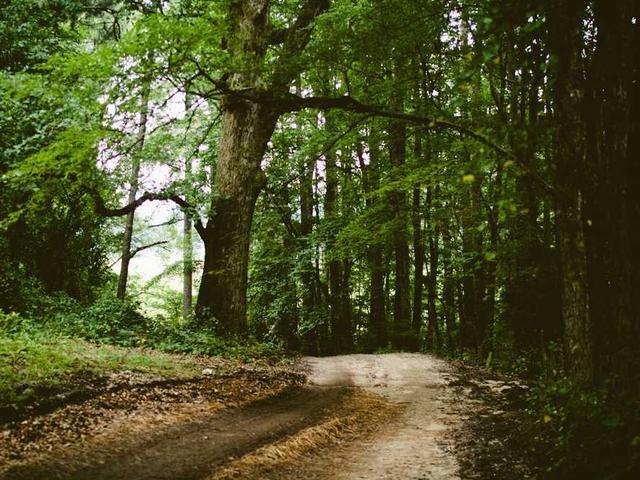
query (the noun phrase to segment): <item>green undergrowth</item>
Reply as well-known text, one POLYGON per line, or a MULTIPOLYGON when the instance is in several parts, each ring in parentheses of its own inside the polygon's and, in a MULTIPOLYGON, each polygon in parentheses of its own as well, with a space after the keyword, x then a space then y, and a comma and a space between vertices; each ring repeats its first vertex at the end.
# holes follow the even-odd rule
POLYGON ((640 479, 640 398, 629 394, 613 379, 588 387, 575 384, 560 373, 554 377, 537 383, 530 391, 527 411, 535 426, 531 446, 533 457, 545 472, 544 478, 555 479, 579 478, 588 479, 640 479))
POLYGON ((633 385, 640 385, 639 377, 619 379, 612 376, 587 384, 573 383, 563 369, 563 347, 555 342, 550 342, 542 348, 528 351, 518 350, 506 342, 499 354, 486 361, 463 357, 465 363, 483 366, 501 377, 522 380, 528 385, 527 394, 520 398, 512 408, 525 409, 524 414, 519 419, 520 424, 513 434, 520 436, 515 440, 527 451, 526 463, 540 475, 535 478, 555 480, 582 479, 613 480, 640 479, 640 397, 633 385))
POLYGON ((45 309, 37 315, 0 314, 0 418, 65 392, 76 390, 113 372, 131 371, 160 376, 167 379, 190 379, 202 373, 195 357, 178 353, 225 358, 239 364, 259 362, 277 363, 287 358, 284 350, 276 345, 245 339, 235 341, 223 340, 209 332, 159 318, 149 318, 141 315, 134 304, 105 298, 84 309, 72 303, 65 305, 57 300, 57 309, 45 309))
POLYGON ((18 332, 26 330, 39 330, 92 341, 125 347, 146 347, 166 352, 183 353, 210 356, 217 356, 249 362, 257 358, 269 358, 280 359, 286 356, 285 350, 277 343, 261 342, 249 337, 234 339, 224 339, 215 335, 213 325, 201 326, 195 321, 188 322, 157 316, 142 315, 139 305, 134 302, 117 300, 110 295, 104 295, 88 306, 82 306, 67 297, 61 296, 40 298, 39 310, 20 315, 5 315, 0 318, 0 332, 18 332))
POLYGON ((26 404, 36 402, 42 396, 71 389, 80 379, 85 380, 101 377, 112 372, 132 371, 176 379, 188 379, 198 374, 198 369, 194 362, 177 356, 155 351, 92 343, 82 339, 66 337, 52 332, 32 330, 0 336, 0 410, 17 410, 26 404))

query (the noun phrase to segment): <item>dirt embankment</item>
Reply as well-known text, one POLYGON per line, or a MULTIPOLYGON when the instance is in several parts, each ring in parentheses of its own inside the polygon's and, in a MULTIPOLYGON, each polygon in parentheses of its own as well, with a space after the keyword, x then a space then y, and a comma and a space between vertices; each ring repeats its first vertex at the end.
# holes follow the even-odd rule
POLYGON ((119 373, 87 390, 83 402, 71 401, 50 412, 36 414, 0 425, 0 478, 73 478, 75 470, 88 468, 93 464, 107 467, 119 455, 129 451, 135 455, 146 448, 154 449, 153 442, 178 425, 196 425, 199 419, 206 419, 219 412, 278 395, 301 384, 305 378, 294 369, 277 367, 231 366, 224 363, 203 364, 203 376, 183 382, 166 381, 137 373, 119 373))

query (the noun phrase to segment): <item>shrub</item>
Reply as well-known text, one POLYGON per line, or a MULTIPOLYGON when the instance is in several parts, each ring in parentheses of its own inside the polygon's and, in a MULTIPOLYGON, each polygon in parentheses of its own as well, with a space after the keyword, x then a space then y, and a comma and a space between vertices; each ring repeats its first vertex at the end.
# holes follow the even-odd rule
POLYGON ((46 322, 50 328, 65 334, 84 338, 90 340, 99 341, 124 346, 131 346, 136 344, 136 339, 147 329, 147 321, 144 316, 139 313, 137 304, 129 301, 122 301, 107 295, 103 295, 93 304, 85 308, 68 303, 67 308, 61 308, 55 313, 50 315, 46 322))
POLYGON ((555 378, 537 385, 530 393, 528 413, 534 417, 537 433, 532 447, 537 454, 539 464, 548 470, 546 477, 555 479, 576 478, 590 478, 615 479, 640 478, 640 399, 617 394, 623 390, 609 383, 590 387, 576 385, 559 372, 555 378))

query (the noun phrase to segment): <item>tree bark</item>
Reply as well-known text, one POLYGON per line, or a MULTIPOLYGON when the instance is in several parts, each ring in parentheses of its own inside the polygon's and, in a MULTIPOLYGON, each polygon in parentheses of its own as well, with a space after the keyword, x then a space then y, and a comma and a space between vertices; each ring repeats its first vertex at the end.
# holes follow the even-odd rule
POLYGON ((205 248, 204 270, 196 310, 198 317, 205 319, 215 319, 214 323, 221 333, 228 335, 243 334, 246 329, 246 295, 251 224, 257 198, 265 183, 265 177, 260 165, 279 116, 263 106, 229 98, 222 102, 222 130, 216 172, 215 195, 212 204, 210 217, 202 236, 205 248))
POLYGON ((310 236, 313 230, 313 218, 314 200, 313 183, 314 161, 310 159, 305 159, 299 168, 300 181, 299 186, 300 208, 300 238, 302 255, 304 264, 301 275, 302 291, 302 316, 305 332, 302 339, 303 349, 313 354, 319 354, 319 341, 318 326, 308 327, 316 322, 315 311, 318 300, 312 253, 310 249, 310 236))
POLYGON ((483 354, 482 345, 487 326, 485 295, 486 281, 484 269, 485 265, 483 257, 483 242, 482 235, 477 228, 479 221, 478 213, 482 207, 480 200, 481 190, 480 179, 476 178, 472 185, 468 187, 465 200, 466 205, 462 215, 462 225, 463 229, 462 248, 464 258, 462 284, 463 288, 462 307, 463 314, 460 323, 460 344, 463 349, 481 359, 483 354))
POLYGON ((442 229, 443 251, 443 288, 442 297, 443 315, 446 326, 447 340, 447 350, 450 355, 455 355, 456 351, 456 346, 454 341, 456 326, 455 322, 456 316, 455 289, 456 290, 453 266, 452 261, 453 246, 447 225, 442 229))
MULTIPOLYGON (((344 303, 348 303, 348 284, 343 282, 349 277, 349 272, 345 270, 343 262, 336 258, 332 258, 328 261, 327 270, 329 293, 330 321, 333 353, 348 353, 352 348, 350 307, 344 303)), ((336 154, 332 151, 325 153, 325 161, 326 189, 324 207, 326 219, 330 220, 338 215, 338 173, 336 154)), ((333 245, 333 238, 327 244, 327 251, 330 256, 333 245)), ((329 124, 329 118, 326 126, 329 124)))
POLYGON ((557 64, 555 91, 557 127, 555 142, 555 162, 556 212, 559 252, 561 259, 561 273, 562 307, 566 356, 568 370, 573 378, 579 381, 589 381, 593 376, 593 366, 589 292, 587 280, 587 265, 583 217, 583 199, 585 143, 582 113, 584 94, 584 83, 582 59, 583 36, 582 25, 586 2, 581 1, 553 0, 551 37, 557 64))
MULTIPOLYGON (((412 323, 412 328, 416 335, 419 335, 422 325, 423 303, 422 298, 423 294, 424 276, 424 267, 425 249, 422 236, 421 205, 421 190, 419 185, 416 185, 413 190, 412 215, 413 240, 414 262, 414 283, 413 300, 412 323)), ((420 135, 416 133, 415 146, 415 155, 419 164, 422 163, 422 145, 420 135)))
POLYGON ((633 241, 633 226, 637 226, 639 220, 637 181, 633 180, 637 171, 637 149, 635 157, 631 149, 634 124, 638 119, 632 115, 633 99, 637 98, 640 87, 637 83, 638 71, 635 63, 640 35, 630 20, 640 7, 634 0, 621 0, 611 5, 595 4, 594 17, 597 34, 596 49, 590 73, 585 119, 588 133, 587 164, 589 187, 585 194, 585 217, 588 221, 585 233, 589 274, 591 310, 594 338, 594 359, 597 363, 597 375, 601 378, 609 378, 616 372, 619 378, 629 379, 636 375, 639 361, 637 349, 639 314, 634 304, 638 285, 634 280, 637 265, 634 261, 638 244, 633 241))
MULTIPOLYGON (((427 193, 427 208, 431 211, 429 215, 430 227, 428 236, 429 254, 429 270, 427 279, 428 303, 428 311, 429 317, 427 341, 428 348, 435 352, 439 350, 441 345, 440 329, 436 305, 437 293, 437 274, 439 259, 439 250, 438 245, 439 229, 434 218, 432 206, 433 198, 432 187, 430 187, 427 193)), ((436 188, 436 196, 439 192, 436 188)))
POLYGON ((315 17, 327 9, 330 3, 325 0, 308 0, 300 6, 297 17, 290 27, 281 31, 275 30, 270 21, 270 0, 232 0, 228 6, 229 31, 225 43, 230 57, 234 59, 235 70, 225 75, 226 94, 222 99, 219 106, 222 116, 222 127, 216 170, 215 193, 208 222, 201 234, 205 249, 204 269, 195 313, 202 321, 211 320, 222 335, 231 336, 246 333, 246 297, 251 223, 257 198, 265 183, 265 176, 261 169, 261 162, 279 117, 283 110, 281 105, 255 102, 230 93, 236 91, 266 92, 270 95, 279 96, 288 91, 290 83, 300 72, 288 62, 272 62, 275 66, 269 83, 262 75, 268 48, 275 43, 281 45, 280 52, 288 60, 301 52, 308 43, 312 30, 310 26, 315 17))

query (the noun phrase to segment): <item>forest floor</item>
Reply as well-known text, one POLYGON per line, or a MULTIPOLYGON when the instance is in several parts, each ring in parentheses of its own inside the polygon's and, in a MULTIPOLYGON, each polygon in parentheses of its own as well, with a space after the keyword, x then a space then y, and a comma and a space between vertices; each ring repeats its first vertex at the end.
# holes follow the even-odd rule
POLYGON ((0 426, 0 479, 249 479, 443 479, 472 478, 501 480, 529 478, 533 475, 522 460, 524 452, 511 437, 523 427, 518 405, 526 386, 493 378, 479 370, 455 365, 428 355, 397 353, 300 359, 295 365, 240 365, 201 360, 202 376, 176 381, 127 372, 115 374, 86 395, 48 411, 34 412, 0 426))

